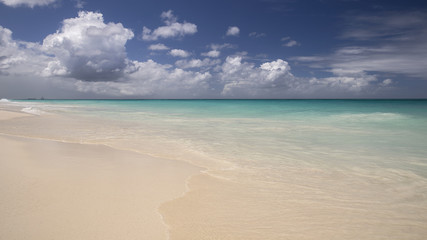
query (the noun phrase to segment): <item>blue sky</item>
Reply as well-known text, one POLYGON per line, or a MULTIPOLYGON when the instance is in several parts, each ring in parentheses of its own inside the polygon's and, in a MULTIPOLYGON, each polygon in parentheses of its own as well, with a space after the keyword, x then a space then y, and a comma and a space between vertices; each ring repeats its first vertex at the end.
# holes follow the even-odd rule
POLYGON ((45 97, 52 98, 423 98, 427 97, 427 3, 423 1, 290 0, 204 1, 174 1, 168 0, 146 1, 129 0, 113 1, 56 0, 0 0, 0 97, 11 98, 45 97))

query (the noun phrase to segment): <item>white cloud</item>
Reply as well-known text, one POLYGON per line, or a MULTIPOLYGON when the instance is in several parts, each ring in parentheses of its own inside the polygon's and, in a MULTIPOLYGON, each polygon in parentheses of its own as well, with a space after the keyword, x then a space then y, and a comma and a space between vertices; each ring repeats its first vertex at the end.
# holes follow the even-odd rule
POLYGON ((386 87, 384 86, 388 86, 392 84, 394 82, 390 79, 386 79, 382 81, 380 85, 386 87))
POLYGON ((344 23, 348 27, 342 32, 344 33, 340 36, 345 39, 368 40, 415 40, 413 39, 408 39, 408 36, 414 37, 416 35, 423 32, 425 33, 425 26, 427 19, 427 15, 425 12, 417 11, 399 11, 395 12, 380 12, 373 15, 366 14, 362 15, 348 15, 344 23))
MULTIPOLYGON (((131 61, 126 58, 124 47, 126 41, 134 34, 119 24, 104 24, 100 13, 80 12, 79 17, 64 20, 63 26, 54 34, 48 36, 42 45, 34 43, 16 41, 12 39, 12 32, 8 29, 0 26, 0 85, 0 93, 5 96, 33 97, 48 96, 72 96, 93 97, 97 96, 106 97, 116 96, 123 97, 129 96, 170 97, 184 98, 189 97, 202 97, 210 94, 209 81, 212 77, 210 72, 188 71, 149 60, 145 62, 131 61), (99 78, 111 70, 119 73, 113 78, 99 78), (82 78, 76 77, 75 72, 81 72, 77 67, 81 67, 85 70, 89 69, 82 78), (113 69, 105 64, 114 58, 117 68, 113 69), (38 91, 38 85, 46 90, 38 91), (115 57, 110 57, 110 53, 115 57), (77 64, 82 62, 86 64, 77 64)), ((202 61, 201 67, 215 63, 208 59, 202 61)))
POLYGON ((222 62, 218 59, 212 59, 206 58, 202 60, 198 59, 184 60, 186 59, 176 61, 175 65, 180 68, 184 69, 191 68, 200 68, 214 66, 219 64, 222 62))
POLYGON ((300 44, 298 42, 294 40, 290 40, 289 42, 283 44, 283 46, 290 47, 297 46, 300 44))
POLYGON ((186 58, 186 57, 190 56, 190 52, 189 54, 187 51, 180 49, 173 49, 169 51, 169 53, 171 56, 178 57, 186 58))
POLYGON ((251 32, 250 34, 249 32, 249 36, 255 38, 259 38, 264 37, 267 35, 264 33, 251 32))
POLYGON ((81 11, 76 18, 65 19, 60 30, 53 34, 47 36, 43 42, 43 49, 47 52, 54 55, 56 58, 45 70, 45 75, 57 76, 57 75, 75 78, 80 80, 91 81, 98 81, 115 80, 122 76, 127 63, 125 43, 134 36, 132 31, 123 27, 122 23, 104 23, 102 14, 98 13, 81 11))
POLYGON ((289 47, 299 46, 301 44, 297 42, 298 41, 293 40, 289 37, 284 37, 280 39, 282 40, 280 41, 285 42, 282 45, 282 46, 289 47))
POLYGON ((225 44, 211 44, 207 47, 209 47, 213 50, 219 50, 227 48, 236 48, 236 46, 228 43, 223 43, 225 44))
POLYGON ((160 44, 153 44, 148 47, 149 50, 158 51, 167 50, 171 49, 163 44, 159 43, 160 44))
POLYGON ((93 92, 97 94, 106 94, 112 96, 139 96, 167 98, 190 98, 206 96, 209 91, 209 87, 208 80, 213 76, 208 72, 202 73, 198 72, 188 71, 170 66, 157 63, 151 60, 144 62, 133 61, 129 64, 128 73, 126 76, 126 81, 114 82, 78 82, 76 85, 79 91, 86 92, 93 92))
POLYGON ((226 34, 228 36, 238 36, 240 32, 240 29, 236 26, 230 26, 227 31, 226 34))
POLYGON ((352 40, 353 45, 339 48, 329 55, 323 56, 318 56, 312 59, 311 66, 328 69, 334 74, 341 73, 368 72, 375 72, 377 75, 385 72, 387 78, 392 74, 398 74, 400 79, 405 76, 417 78, 425 80, 427 75, 427 39, 427 30, 425 27, 427 23, 427 14, 420 12, 387 12, 374 15, 351 16, 347 20, 347 28, 340 38, 352 40))
POLYGON ((75 2, 75 7, 79 9, 83 9, 84 7, 85 4, 86 6, 86 2, 82 0, 75 0, 76 4, 75 2))
POLYGON ((242 56, 229 56, 222 65, 217 77, 223 85, 221 93, 222 97, 245 98, 259 98, 257 97, 266 98, 301 97, 322 97, 339 96, 343 97, 356 96, 367 93, 363 91, 376 87, 372 84, 377 81, 377 77, 363 72, 324 78, 303 78, 295 77, 291 72, 290 66, 286 61, 279 59, 261 64, 259 67, 249 62, 244 62, 242 56))
POLYGON ((266 62, 259 67, 247 62, 242 62, 242 57, 238 56, 233 57, 227 57, 221 68, 220 78, 224 85, 221 95, 226 96, 237 97, 242 96, 251 97, 268 96, 268 93, 273 94, 279 94, 276 92, 290 87, 295 78, 290 72, 290 68, 287 62, 280 59, 270 62, 266 62))
MULTIPOLYGON (((420 12, 401 12, 385 12, 372 15, 352 16, 347 19, 347 28, 340 37, 345 40, 350 40, 352 44, 337 49, 329 55, 296 57, 294 59, 313 68, 329 71, 332 75, 331 77, 310 79, 310 87, 320 92, 327 92, 327 88, 336 90, 330 94, 338 95, 340 93, 348 92, 360 94, 375 93, 379 94, 382 90, 387 91, 391 90, 396 81, 408 81, 413 78, 426 80, 427 72, 427 31, 425 27, 427 23, 427 14, 420 12), (394 76, 400 80, 390 80, 394 76)), ((413 98, 417 89, 412 89, 408 96, 413 98)), ((399 92, 405 92, 401 88, 399 92)))
POLYGON ((48 5, 53 3, 58 0, 0 0, 0 2, 1 2, 6 5, 12 7, 25 6, 33 8, 33 7, 38 6, 43 6, 48 5))
POLYGON ((52 60, 53 58, 46 55, 41 51, 41 46, 37 43, 33 43, 21 41, 17 41, 12 38, 12 31, 6 28, 0 27, 0 75, 28 75, 32 76, 37 75, 41 75, 44 68, 47 65, 48 61, 52 60))
POLYGON ((320 56, 296 56, 298 57, 293 57, 290 59, 300 62, 311 62, 322 61, 326 60, 326 57, 320 56))
POLYGON ((427 57, 427 44, 420 42, 418 43, 414 43, 403 46, 396 44, 386 46, 366 47, 355 47, 338 49, 337 51, 330 56, 331 57, 329 65, 333 72, 335 68, 344 71, 369 71, 401 74, 426 79, 427 71, 427 63, 425 60, 427 57))
POLYGON ((2 51, 0 52, 1 56, 0 60, 1 65, 0 66, 5 66, 0 68, 0 69, 5 68, 6 68, 6 63, 4 63, 8 58, 12 57, 17 50, 18 48, 18 43, 12 40, 12 32, 10 29, 4 28, 0 25, 0 48, 2 51))
MULTIPOLYGON (((340 97, 364 96, 368 93, 379 93, 378 89, 393 90, 394 80, 376 75, 366 70, 369 66, 361 63, 363 53, 373 57, 388 53, 396 47, 392 45, 380 48, 355 46, 338 49, 331 58, 322 56, 295 58, 306 62, 314 61, 321 62, 331 73, 331 77, 317 78, 300 78, 293 75, 288 63, 282 59, 270 60, 258 65, 249 62, 255 60, 246 52, 240 52, 226 58, 224 62, 215 58, 193 59, 179 59, 174 65, 162 64, 150 60, 143 62, 129 60, 126 55, 125 44, 134 34, 119 23, 104 23, 102 13, 80 12, 78 17, 64 20, 61 27, 57 32, 46 37, 42 44, 14 40, 9 29, 0 27, 0 95, 27 97, 35 93, 38 85, 40 89, 52 89, 46 97, 54 96, 61 97, 59 92, 71 97, 112 97, 195 98, 199 97, 266 98, 301 97, 340 97), (20 92, 27 95, 16 95, 20 92), (354 60, 357 55, 359 62, 354 60)), ((219 53, 221 49, 230 48, 235 46, 227 44, 211 44, 206 55, 216 56, 215 50, 219 53)), ((187 57, 191 54, 181 49, 171 49, 170 54, 181 57, 187 57)), ((169 22, 176 21, 171 12, 165 12, 162 17, 169 22)), ((380 61, 371 63, 371 69, 378 69, 386 64, 380 61)), ((166 50, 163 44, 153 44, 148 48, 166 50)), ((391 64, 397 69, 401 68, 396 62, 391 64)))
POLYGON ((158 28, 154 30, 152 30, 144 26, 143 28, 142 39, 148 41, 157 40, 160 38, 165 38, 182 37, 186 35, 191 35, 197 33, 197 25, 190 23, 185 22, 181 23, 177 22, 177 18, 172 14, 174 13, 170 10, 162 13, 161 17, 166 25, 158 28))
POLYGON ((215 58, 219 57, 220 53, 220 51, 216 50, 211 50, 211 51, 204 53, 203 53, 200 55, 205 56, 215 58))
POLYGON ((248 52, 246 51, 242 51, 238 52, 235 52, 232 56, 232 57, 239 56, 243 58, 243 59, 248 57, 248 52))
POLYGON ((164 21, 165 23, 169 25, 173 23, 177 22, 177 17, 173 15, 173 14, 172 10, 168 10, 167 12, 162 12, 160 16, 164 21))
POLYGON ((361 92, 363 89, 368 87, 373 82, 377 81, 377 77, 374 75, 370 75, 363 72, 359 72, 357 73, 349 74, 345 74, 337 76, 332 77, 320 78, 315 78, 311 79, 309 83, 314 86, 317 85, 322 87, 326 87, 330 89, 340 90, 341 92, 345 91, 356 92, 361 92))
POLYGON ((203 56, 214 58, 220 57, 221 51, 218 50, 229 48, 236 48, 236 46, 228 43, 223 43, 225 44, 211 44, 207 46, 207 47, 211 49, 210 51, 202 53, 200 54, 203 56))

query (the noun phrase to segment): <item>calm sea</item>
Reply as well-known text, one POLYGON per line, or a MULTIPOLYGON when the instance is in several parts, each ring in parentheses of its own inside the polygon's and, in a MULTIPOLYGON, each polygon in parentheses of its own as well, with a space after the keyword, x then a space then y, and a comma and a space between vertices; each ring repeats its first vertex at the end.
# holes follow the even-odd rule
MULTIPOLYGON (((93 117, 117 123, 117 126, 125 125, 127 129, 120 129, 122 138, 125 130, 134 138, 136 133, 153 135, 157 138, 164 138, 186 146, 205 155, 227 161, 236 166, 257 166, 284 167, 288 164, 310 164, 333 167, 393 168, 412 172, 422 177, 427 177, 427 100, 46 100, 44 101, 19 102, 27 106, 26 111, 38 114, 45 112, 53 112, 93 117)), ((106 137, 110 138, 115 136, 109 131, 106 137)))

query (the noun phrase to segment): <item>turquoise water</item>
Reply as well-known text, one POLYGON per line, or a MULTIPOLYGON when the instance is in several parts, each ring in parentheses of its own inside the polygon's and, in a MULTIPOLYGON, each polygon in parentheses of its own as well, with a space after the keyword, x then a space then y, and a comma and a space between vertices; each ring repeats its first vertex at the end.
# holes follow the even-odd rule
MULTIPOLYGON (((144 125, 149 127, 160 134, 166 132, 176 137, 187 138, 191 141, 222 144, 237 144, 251 140, 254 148, 264 147, 273 148, 277 151, 287 152, 285 146, 282 146, 285 142, 312 146, 322 146, 333 149, 339 149, 381 152, 387 155, 399 155, 409 157, 415 157, 422 161, 427 159, 427 111, 427 100, 422 100, 47 100, 43 101, 30 101, 38 105, 33 108, 38 108, 44 111, 58 111, 107 118, 112 120, 144 125)), ((403 158, 400 163, 406 163, 403 158)))
POLYGON ((56 111, 88 116, 104 118, 131 126, 128 132, 153 135, 176 140, 189 146, 194 150, 231 162, 245 164, 249 161, 261 161, 267 164, 280 166, 284 163, 298 161, 299 153, 304 161, 311 164, 318 162, 324 165, 350 167, 354 166, 367 167, 373 166, 404 169, 427 178, 427 100, 421 100, 45 100, 29 102, 36 104, 35 108, 44 111, 56 111))

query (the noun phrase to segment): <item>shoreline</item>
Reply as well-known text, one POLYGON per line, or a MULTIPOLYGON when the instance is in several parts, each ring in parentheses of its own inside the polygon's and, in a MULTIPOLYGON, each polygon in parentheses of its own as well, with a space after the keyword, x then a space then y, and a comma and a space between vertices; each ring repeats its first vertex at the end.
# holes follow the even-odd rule
MULTIPOLYGON (((114 109, 104 105, 107 114, 89 111, 83 107, 83 111, 70 111, 66 108, 42 107, 35 106, 34 110, 45 110, 42 115, 19 113, 9 120, 0 121, 0 132, 11 137, 21 135, 20 142, 33 148, 22 148, 22 152, 34 154, 34 148, 40 144, 57 156, 55 161, 42 152, 37 162, 50 169, 61 169, 79 162, 78 166, 70 169, 85 169, 86 180, 80 183, 90 187, 94 181, 99 185, 83 192, 83 199, 88 195, 96 209, 98 203, 105 204, 92 196, 109 194, 105 187, 117 186, 127 190, 125 194, 113 194, 112 199, 121 198, 107 204, 111 208, 122 208, 116 211, 106 211, 103 216, 116 216, 121 220, 113 225, 103 222, 98 227, 114 233, 114 228, 124 229, 128 223, 139 223, 142 217, 156 220, 163 234, 156 238, 150 237, 146 239, 295 239, 318 239, 318 235, 328 239, 421 239, 427 232, 423 227, 426 221, 424 196, 427 191, 425 178, 403 168, 368 168, 364 165, 333 165, 346 160, 350 162, 373 159, 362 155, 360 159, 338 152, 304 150, 305 145, 284 145, 282 158, 268 159, 269 152, 263 152, 262 158, 251 159, 250 153, 256 153, 245 148, 235 149, 238 155, 226 155, 222 158, 221 153, 239 146, 240 142, 230 141, 230 148, 214 146, 214 151, 204 151, 202 144, 214 144, 221 140, 227 142, 229 134, 206 142, 199 138, 186 142, 186 135, 175 134, 178 127, 186 127, 181 133, 192 135, 194 130, 213 134, 208 128, 219 121, 213 121, 209 124, 197 125, 201 119, 186 122, 175 115, 163 114, 152 116, 136 111, 137 116, 129 113, 115 115, 114 109), (163 190, 170 195, 150 205, 145 202, 149 189, 163 190), (133 211, 134 220, 127 219, 129 206, 141 211, 133 211), (80 160, 70 158, 70 152, 78 153, 80 149, 87 149, 80 152, 80 160), (142 200, 128 204, 130 199, 122 196, 129 196, 142 200), (110 182, 113 175, 123 180, 118 183, 110 182), (157 125, 159 116, 167 119, 157 125), (88 169, 99 176, 94 178, 88 169), (55 153, 55 149, 69 150, 55 153), (125 181, 132 176, 135 181, 125 181), (151 211, 150 217, 143 211, 151 211), (282 165, 276 160, 285 160, 282 165), (317 160, 317 156, 328 158, 317 160), (141 187, 134 187, 137 182, 141 187)), ((304 126, 288 125, 288 129, 308 131, 304 126)), ((70 179, 83 175, 78 172, 71 171, 70 179)), ((148 223, 141 223, 144 228, 155 231, 148 223)), ((127 232, 138 233, 142 228, 134 228, 127 232)), ((118 238, 134 239, 123 233, 118 238)), ((60 183, 61 176, 49 176, 60 183)), ((236 129, 252 132, 248 127, 236 129)), ((242 142, 251 146, 258 142, 242 142)), ((23 182, 18 177, 14 183, 23 182)), ((71 232, 66 237, 74 237, 71 232)), ((11 109, 16 113, 20 109, 11 109)), ((271 141, 269 146, 277 144, 271 141)), ((76 229, 85 229, 86 225, 76 229)), ((0 171, 5 171, 1 164, 0 171)), ((66 182, 65 186, 74 185, 66 182)), ((388 158, 386 154, 379 157, 388 158)), ((26 161, 32 160, 28 155, 26 161)))
MULTIPOLYGON (((93 238, 114 239, 169 239, 169 228, 159 210, 162 204, 182 196, 188 191, 187 178, 199 173, 202 169, 184 162, 157 158, 139 153, 115 148, 101 144, 73 143, 64 141, 1 133, 0 138, 4 159, 0 161, 0 191, 4 197, 0 202, 2 221, 0 225, 0 237, 7 239, 44 239, 52 237, 56 239, 87 239, 93 238)), ((11 112, 0 110, 1 122, 12 120, 18 117, 33 117, 29 114, 11 112)))

